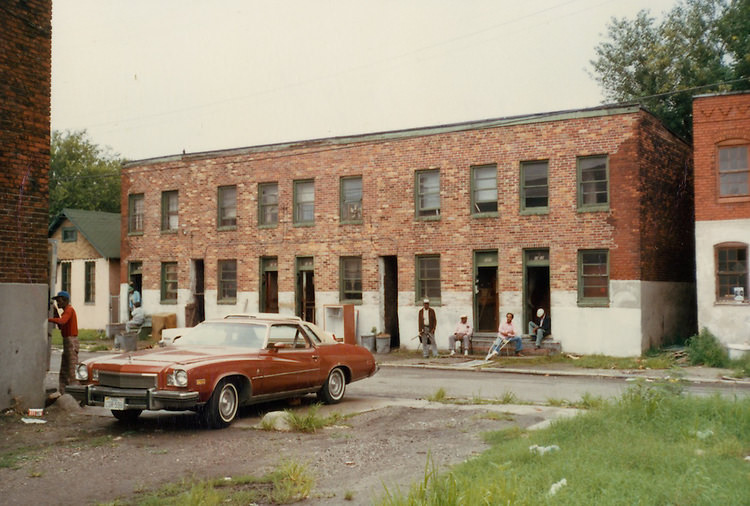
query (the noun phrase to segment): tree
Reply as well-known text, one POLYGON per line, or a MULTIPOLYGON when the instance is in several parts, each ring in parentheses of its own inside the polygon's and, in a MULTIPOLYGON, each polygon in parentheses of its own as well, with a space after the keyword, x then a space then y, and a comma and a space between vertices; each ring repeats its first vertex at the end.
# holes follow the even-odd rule
POLYGON ((641 103, 664 121, 667 126, 688 139, 692 132, 692 96, 698 93, 750 89, 750 0, 682 0, 659 23, 644 10, 631 20, 613 18, 608 26, 608 40, 595 47, 597 58, 591 61, 595 73, 593 77, 599 82, 608 101, 641 103))
POLYGON ((89 140, 86 130, 71 132, 53 131, 51 140, 50 187, 50 222, 65 208, 112 212, 120 212, 120 168, 124 160, 111 153, 108 148, 104 150, 89 140))

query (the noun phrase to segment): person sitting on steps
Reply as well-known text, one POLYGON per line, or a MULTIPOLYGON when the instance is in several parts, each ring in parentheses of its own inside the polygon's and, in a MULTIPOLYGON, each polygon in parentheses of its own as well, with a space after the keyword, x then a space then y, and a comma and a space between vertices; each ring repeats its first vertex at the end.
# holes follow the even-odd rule
POLYGON ((540 349, 542 341, 546 335, 551 334, 551 320, 545 313, 544 309, 540 308, 536 312, 537 322, 533 320, 529 322, 529 334, 536 338, 535 343, 536 349, 540 349))
POLYGON ((513 313, 506 313, 506 321, 499 326, 498 334, 497 338, 491 347, 489 352, 485 360, 487 361, 497 356, 504 345, 510 342, 515 343, 515 356, 523 356, 522 351, 522 340, 520 336, 516 335, 515 329, 512 323, 514 317, 513 313))

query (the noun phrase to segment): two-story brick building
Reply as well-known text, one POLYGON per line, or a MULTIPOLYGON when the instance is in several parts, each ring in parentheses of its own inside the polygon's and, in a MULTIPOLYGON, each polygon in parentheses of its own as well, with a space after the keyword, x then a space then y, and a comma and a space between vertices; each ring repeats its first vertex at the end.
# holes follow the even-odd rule
POLYGON ((438 345, 443 347, 460 314, 468 313, 478 333, 494 334, 504 312, 515 312, 520 332, 537 307, 544 307, 552 319, 552 333, 566 351, 629 356, 691 334, 695 328, 692 174, 689 146, 671 133, 652 115, 638 106, 608 106, 589 109, 549 113, 390 132, 161 157, 129 163, 123 169, 122 300, 129 280, 142 290, 145 312, 177 312, 179 326, 186 323, 185 305, 190 305, 188 319, 258 311, 292 313, 326 324, 330 308, 347 302, 357 305, 359 335, 374 327, 391 333, 393 346, 416 348, 417 311, 427 296, 438 314, 438 345))
POLYGON ((748 247, 750 240, 750 92, 737 92, 727 94, 698 96, 693 102, 694 147, 696 218, 695 229, 696 239, 698 322, 701 328, 705 327, 726 345, 750 341, 750 294, 748 282, 748 247))

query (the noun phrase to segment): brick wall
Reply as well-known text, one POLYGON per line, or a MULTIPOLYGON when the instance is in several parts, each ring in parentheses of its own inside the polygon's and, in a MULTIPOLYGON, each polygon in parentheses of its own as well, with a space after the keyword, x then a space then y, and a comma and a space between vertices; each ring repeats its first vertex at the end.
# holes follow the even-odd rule
POLYGON ((50 106, 51 56, 51 0, 6 0, 0 7, 0 137, 0 252, 0 283, 47 283, 47 249, 50 106))
POLYGON ((722 95, 695 97, 693 104, 695 182, 695 213, 697 221, 725 220, 750 218, 750 197, 719 198, 718 173, 718 145, 728 142, 750 144, 750 92, 722 95))
MULTIPOLYGON (((145 230, 141 236, 127 235, 127 213, 123 213, 123 259, 143 262, 143 289, 158 290, 161 261, 179 261, 179 287, 189 287, 189 259, 205 259, 206 289, 216 289, 216 262, 221 259, 238 259, 239 291, 258 291, 260 256, 279 257, 279 291, 294 291, 294 256, 314 256, 316 290, 338 292, 340 255, 363 255, 363 290, 378 290, 377 257, 397 254, 399 292, 414 291, 415 254, 441 254, 442 291, 470 292, 473 287, 473 250, 498 249, 499 291, 523 291, 523 248, 549 248, 551 290, 577 290, 577 250, 584 248, 603 248, 611 250, 611 279, 635 280, 684 278, 660 267, 644 273, 641 242, 660 232, 669 238, 673 211, 659 212, 655 218, 639 204, 644 193, 653 190, 640 182, 642 177, 674 170, 679 176, 662 174, 670 183, 684 177, 687 147, 664 129, 659 130, 650 114, 636 108, 615 114, 570 115, 555 121, 530 121, 490 128, 460 129, 427 135, 371 136, 343 140, 332 139, 133 162, 123 169, 122 210, 128 210, 127 194, 145 193, 145 230), (609 154, 611 210, 585 213, 577 211, 577 156, 609 154), (521 161, 549 160, 550 205, 547 215, 520 214, 519 178, 521 161), (470 214, 471 165, 498 164, 499 216, 477 219, 470 214), (441 218, 435 222, 414 219, 414 171, 440 168, 441 218), (363 225, 339 225, 339 178, 351 175, 363 176, 363 225), (315 226, 294 226, 292 222, 293 180, 315 180, 315 226), (279 183, 279 225, 273 229, 257 228, 258 183, 274 181, 279 183), (216 228, 217 186, 237 184, 238 229, 224 232, 216 228), (180 231, 177 235, 160 233, 161 191, 179 189, 180 231), (650 151, 648 169, 644 169, 639 159, 650 151), (642 220, 648 220, 651 233, 642 233, 642 220), (660 140, 647 143, 648 135, 658 135, 660 140)), ((128 265, 122 262, 121 281, 126 282, 128 265)))

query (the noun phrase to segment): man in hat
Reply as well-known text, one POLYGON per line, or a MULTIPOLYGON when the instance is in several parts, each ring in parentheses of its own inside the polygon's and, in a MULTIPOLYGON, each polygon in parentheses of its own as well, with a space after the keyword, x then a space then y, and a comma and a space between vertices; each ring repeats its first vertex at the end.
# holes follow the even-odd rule
POLYGON ((464 355, 468 355, 468 351, 470 347, 470 343, 473 332, 473 328, 468 322, 468 316, 465 314, 460 316, 460 320, 455 327, 454 332, 449 338, 450 355, 453 356, 457 348, 460 352, 460 345, 463 345, 464 355), (459 347, 456 347, 457 340, 460 344, 459 347))
POLYGON ((423 300, 423 308, 419 310, 418 319, 419 338, 423 346, 423 354, 424 358, 428 358, 431 349, 433 356, 437 357, 438 355, 437 346, 435 341, 436 319, 435 311, 430 306, 428 297, 423 300))
POLYGON ((132 280, 128 287, 128 293, 129 313, 132 317, 135 307, 135 304, 141 302, 141 297, 139 291, 135 289, 132 280))
POLYGON ((56 318, 49 318, 48 321, 57 325, 61 331, 63 342, 63 350, 60 368, 59 379, 59 393, 63 394, 67 385, 75 382, 75 368, 77 364, 79 348, 77 318, 76 312, 70 304, 70 294, 66 291, 60 291, 53 299, 56 313, 61 315, 56 318), (58 309, 63 310, 60 314, 58 309))
POLYGON ((529 322, 529 334, 536 337, 535 345, 536 349, 540 349, 543 338, 551 333, 551 322, 549 316, 547 316, 543 308, 539 308, 536 313, 536 321, 533 320, 529 322))

